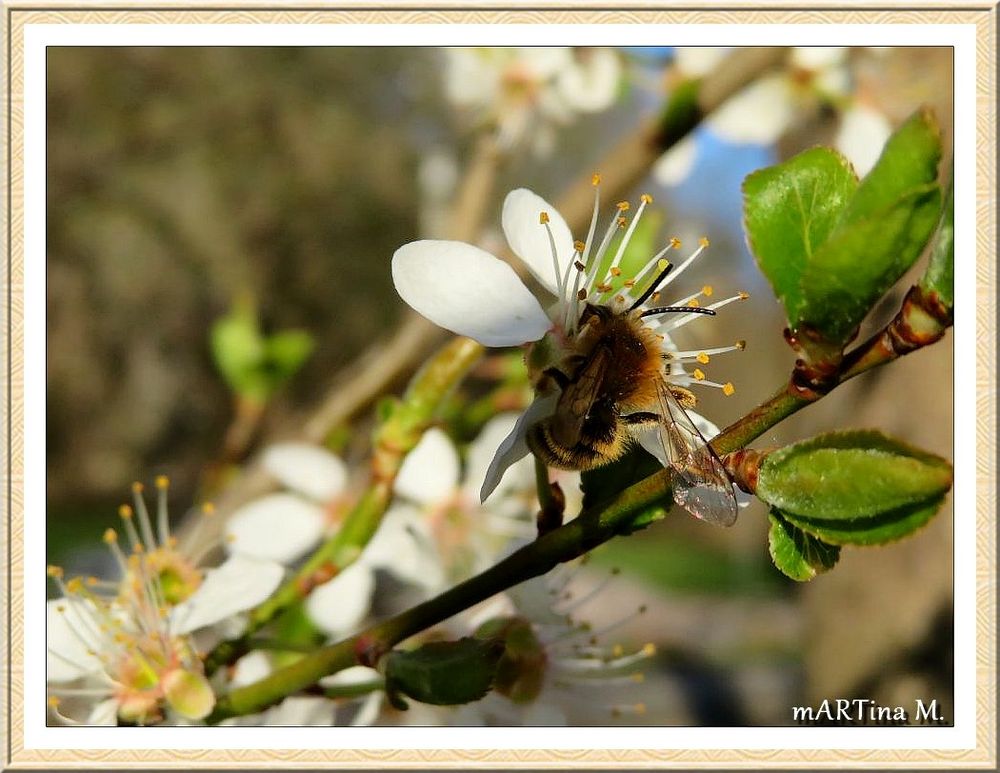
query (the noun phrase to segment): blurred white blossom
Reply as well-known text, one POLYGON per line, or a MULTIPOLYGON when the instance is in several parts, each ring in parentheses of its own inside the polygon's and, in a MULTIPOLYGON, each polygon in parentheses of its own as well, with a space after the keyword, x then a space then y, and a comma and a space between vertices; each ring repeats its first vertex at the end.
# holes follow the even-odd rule
POLYGON ((523 143, 539 154, 548 153, 554 146, 556 128, 570 124, 579 114, 599 112, 611 106, 618 94, 622 68, 619 56, 610 49, 579 49, 534 47, 522 48, 445 48, 445 94, 452 104, 471 113, 475 122, 495 130, 500 146, 508 149, 523 143))
MULTIPOLYGON (((818 103, 836 110, 840 125, 833 144, 853 164, 858 176, 864 176, 872 168, 892 130, 888 118, 873 106, 865 104, 858 91, 851 67, 850 49, 841 47, 797 47, 791 49, 784 68, 758 78, 728 100, 705 119, 706 129, 730 143, 768 145, 774 143, 818 103)), ((687 178, 697 158, 696 139, 690 136, 666 152, 653 168, 654 177, 663 185, 675 185, 687 178)), ((710 73, 729 53, 729 49, 709 48, 677 48, 675 60, 675 68, 683 77, 698 78, 710 73)))

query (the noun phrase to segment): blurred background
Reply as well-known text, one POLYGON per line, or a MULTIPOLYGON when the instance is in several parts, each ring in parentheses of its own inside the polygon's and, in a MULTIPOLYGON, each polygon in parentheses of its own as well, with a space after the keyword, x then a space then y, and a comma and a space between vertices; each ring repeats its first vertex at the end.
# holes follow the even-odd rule
MULTIPOLYGON (((507 190, 524 185, 553 201, 577 178, 599 170, 610 149, 661 107, 683 70, 704 66, 670 48, 615 50, 615 83, 607 104, 567 108, 548 124, 506 125, 460 87, 477 79, 440 50, 375 48, 48 48, 47 166, 48 555, 68 571, 97 572, 104 568, 99 538, 135 481, 168 474, 175 519, 194 503, 223 491, 233 472, 273 439, 293 436, 358 357, 384 340, 407 314, 390 281, 389 260, 395 248, 418 237, 446 237, 457 191, 485 131, 497 129, 502 151, 482 219, 482 244, 499 250, 499 207, 507 190), (252 405, 235 393, 213 353, 212 331, 218 320, 243 315, 267 334, 291 330, 303 335, 302 357, 252 405)), ((578 706, 575 722, 603 724, 789 724, 790 706, 859 696, 892 706, 936 698, 952 717, 952 515, 947 507, 917 535, 887 548, 844 550, 836 570, 802 586, 785 578, 769 563, 766 510, 756 501, 730 531, 677 516, 597 550, 592 565, 622 570, 587 610, 596 627, 641 604, 646 611, 614 629, 616 638, 658 645, 644 682, 629 689, 645 712, 614 719, 592 707, 578 706)), ((843 50, 833 72, 806 54, 777 72, 789 97, 783 126, 766 128, 775 107, 746 101, 730 126, 701 125, 683 153, 665 159, 629 196, 649 191, 664 214, 663 233, 690 242, 708 234, 713 246, 687 276, 690 288, 710 282, 723 297, 743 288, 752 295, 682 341, 684 349, 745 339, 748 351, 713 360, 712 378, 736 384, 736 395, 705 394, 699 410, 723 427, 769 396, 786 378, 794 357, 782 339, 782 311, 743 243, 740 186, 744 175, 812 146, 844 141, 850 119, 862 138, 856 165, 917 107, 929 103, 942 124, 948 169, 952 132, 951 49, 843 50)), ((767 433, 756 445, 775 446, 841 427, 872 427, 947 458, 953 458, 951 335, 939 344, 856 379, 767 433)), ((351 462, 363 459, 371 409, 325 439, 351 462)), ((873 314, 872 327, 890 319, 914 276, 908 276, 873 314)), ((410 369, 386 384, 390 392, 404 385, 410 369)))

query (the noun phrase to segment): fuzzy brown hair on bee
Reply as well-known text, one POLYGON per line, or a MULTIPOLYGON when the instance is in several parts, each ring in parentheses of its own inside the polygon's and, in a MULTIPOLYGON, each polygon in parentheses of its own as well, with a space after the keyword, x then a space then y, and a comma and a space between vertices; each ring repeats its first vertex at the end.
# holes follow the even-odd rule
MULTIPOLYGON (((631 425, 654 423, 662 420, 656 411, 658 390, 664 379, 661 338, 642 322, 639 310, 615 311, 609 307, 587 304, 581 317, 581 327, 570 352, 558 366, 545 371, 542 378, 551 380, 561 391, 554 414, 529 428, 526 439, 530 449, 550 467, 573 470, 587 470, 613 462, 625 453, 631 441, 628 429, 631 425)), ((693 403, 693 397, 685 390, 676 390, 683 393, 683 402, 693 403)))

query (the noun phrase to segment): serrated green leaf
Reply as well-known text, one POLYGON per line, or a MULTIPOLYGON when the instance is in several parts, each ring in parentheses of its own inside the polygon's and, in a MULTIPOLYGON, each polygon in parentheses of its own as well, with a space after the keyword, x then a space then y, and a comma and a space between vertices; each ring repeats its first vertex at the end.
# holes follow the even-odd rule
POLYGON ((856 218, 838 227, 825 244, 815 253, 801 277, 803 300, 793 326, 806 326, 820 333, 826 341, 841 344, 848 342, 872 307, 915 262, 935 227, 940 213, 940 190, 935 183, 909 191, 888 207, 863 218, 856 218))
POLYGON ((812 580, 818 573, 827 571, 834 566, 839 558, 840 547, 828 544, 805 532, 787 521, 777 510, 772 508, 769 517, 771 526, 768 537, 770 555, 776 567, 787 576, 794 580, 801 582, 812 580))
POLYGON ((801 278, 813 254, 827 239, 858 186, 857 178, 847 160, 833 149, 818 147, 806 151, 781 164, 757 171, 747 177, 743 184, 745 226, 750 247, 762 271, 771 283, 776 295, 784 304, 789 321, 797 327, 803 299, 801 278))
POLYGON ((405 695, 420 702, 435 705, 457 705, 481 699, 492 686, 497 666, 504 649, 502 642, 492 639, 487 640, 467 637, 455 641, 428 643, 413 651, 394 651, 385 657, 386 690, 394 704, 405 709, 405 702, 400 701, 399 694, 405 695))
POLYGON ((926 293, 934 295, 948 309, 953 308, 954 286, 954 198, 953 189, 949 187, 943 208, 941 218, 931 251, 928 266, 919 284, 926 293))
POLYGON ((911 447, 873 431, 851 431, 824 435, 783 448, 768 455, 760 466, 756 495, 785 514, 816 520, 829 521, 874 518, 903 508, 924 505, 940 499, 951 487, 952 467, 943 459, 911 447))
POLYGON ((824 520, 804 518, 788 512, 782 512, 782 516, 799 528, 825 542, 836 545, 851 545, 868 546, 889 543, 910 535, 928 523, 941 507, 945 497, 940 497, 933 500, 888 511, 872 518, 837 520, 824 520))

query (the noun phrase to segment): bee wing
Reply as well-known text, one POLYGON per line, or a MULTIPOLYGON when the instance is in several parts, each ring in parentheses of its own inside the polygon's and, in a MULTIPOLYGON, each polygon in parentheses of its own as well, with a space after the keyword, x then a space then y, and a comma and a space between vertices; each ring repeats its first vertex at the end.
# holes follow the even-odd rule
POLYGON ((583 430, 583 426, 600 394, 605 373, 609 365, 609 353, 606 347, 601 346, 596 348, 582 366, 572 382, 565 387, 560 396, 558 406, 551 424, 555 439, 566 447, 573 447, 579 443, 583 430))
POLYGON ((657 390, 662 421, 658 427, 658 433, 668 464, 673 472, 673 493, 675 502, 697 518, 716 525, 731 526, 737 519, 737 504, 731 482, 720 460, 670 391, 668 385, 663 381, 657 390))

